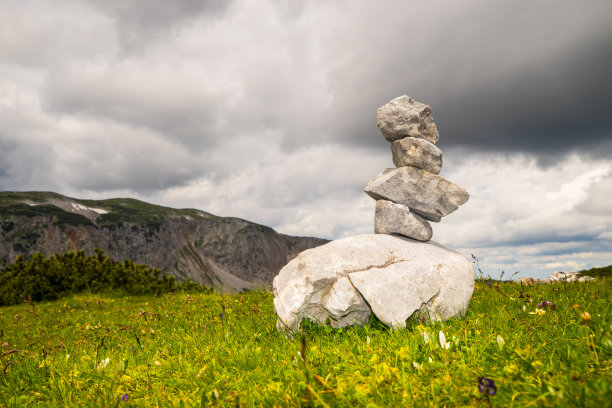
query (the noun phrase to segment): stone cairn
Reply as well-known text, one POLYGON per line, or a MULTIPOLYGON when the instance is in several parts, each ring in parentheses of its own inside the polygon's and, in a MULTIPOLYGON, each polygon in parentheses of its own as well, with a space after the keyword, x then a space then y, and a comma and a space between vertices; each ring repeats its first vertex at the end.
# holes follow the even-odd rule
POLYGON ((438 176, 442 166, 442 152, 436 145, 439 139, 438 131, 431 114, 431 107, 416 101, 409 96, 403 95, 392 100, 377 110, 377 124, 386 140, 391 143, 392 159, 396 169, 386 169, 370 181, 365 188, 365 192, 376 200, 375 221, 375 234, 397 234, 421 241, 429 241, 432 237, 432 229, 429 221, 438 222, 445 216, 454 211, 462 204, 468 201, 469 195, 466 190, 438 176))
POLYGON ((469 198, 467 191, 438 176, 442 163, 442 154, 436 146, 439 136, 429 107, 402 95, 378 109, 378 125, 386 139, 391 143, 393 161, 397 168, 385 170, 367 184, 365 191, 376 200, 375 234, 363 234, 332 241, 324 245, 304 251, 282 268, 273 281, 274 301, 278 329, 292 333, 297 331, 304 318, 337 328, 368 323, 371 313, 391 328, 403 328, 407 319, 416 316, 422 319, 439 320, 463 316, 467 310, 474 288, 474 271, 471 263, 462 255, 431 240, 432 230, 429 221, 438 222, 444 216, 454 211, 469 198))

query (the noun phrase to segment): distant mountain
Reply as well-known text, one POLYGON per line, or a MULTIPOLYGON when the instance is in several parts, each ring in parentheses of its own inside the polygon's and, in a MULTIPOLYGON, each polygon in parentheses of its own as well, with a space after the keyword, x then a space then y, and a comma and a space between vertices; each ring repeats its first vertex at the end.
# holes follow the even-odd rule
POLYGON ((0 192, 0 267, 6 266, 20 254, 28 256, 37 251, 47 255, 59 252, 83 250, 91 254, 95 248, 100 248, 113 259, 121 261, 127 258, 160 269, 181 279, 189 278, 199 283, 225 290, 240 290, 268 286, 281 268, 303 250, 326 244, 327 240, 308 237, 297 237, 280 234, 268 227, 234 217, 219 217, 196 209, 174 209, 127 198, 100 200, 88 200, 74 199, 50 192, 0 192))

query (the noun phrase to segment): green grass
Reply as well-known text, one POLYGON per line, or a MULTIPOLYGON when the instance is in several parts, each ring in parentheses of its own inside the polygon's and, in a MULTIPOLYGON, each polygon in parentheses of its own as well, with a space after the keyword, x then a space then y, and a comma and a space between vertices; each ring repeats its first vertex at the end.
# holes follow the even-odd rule
POLYGON ((431 324, 410 321, 406 329, 391 332, 374 320, 367 326, 339 330, 308 324, 293 340, 276 331, 271 293, 262 291, 238 295, 209 294, 188 296, 184 293, 144 297, 123 297, 116 293, 101 295, 78 295, 48 303, 15 305, 0 308, 0 406, 14 407, 57 406, 159 406, 170 407, 213 406, 244 407, 301 406, 381 407, 388 406, 511 406, 610 407, 612 346, 610 302, 611 286, 607 277, 591 282, 521 287, 518 283, 478 284, 466 318, 431 324), (480 393, 477 386, 480 375, 494 380, 498 392, 490 397, 480 393), (540 307, 544 314, 535 313, 541 301, 552 301, 557 307, 540 307), (444 332, 449 349, 440 347, 439 332, 444 332), (580 317, 585 310, 592 318, 586 324, 580 317), (127 393, 128 401, 120 400, 127 393))

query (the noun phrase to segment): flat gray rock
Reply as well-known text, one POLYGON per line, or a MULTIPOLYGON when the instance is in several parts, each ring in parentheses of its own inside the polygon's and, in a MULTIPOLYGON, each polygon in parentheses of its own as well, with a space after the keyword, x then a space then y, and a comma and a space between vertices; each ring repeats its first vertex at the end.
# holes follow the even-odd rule
POLYGON ((391 145, 392 155, 392 160, 396 167, 401 167, 410 166, 422 169, 436 175, 440 172, 442 165, 442 153, 440 149, 433 144, 426 140, 413 137, 407 137, 402 139, 394 141, 391 145))
POLYGON ((377 124, 383 135, 387 141, 392 142, 407 137, 414 137, 424 139, 434 144, 439 141, 439 135, 431 114, 431 108, 427 105, 416 101, 405 94, 392 100, 378 109, 377 116, 377 124))
POLYGON ((431 226, 428 221, 416 214, 410 211, 408 207, 385 200, 377 200, 375 214, 375 234, 398 234, 421 241, 427 241, 431 239, 433 232, 431 226))
POLYGON ((439 176, 414 167, 402 167, 393 169, 386 169, 371 180, 366 186, 364 191, 373 198, 377 200, 383 199, 407 206, 414 212, 429 220, 437 222, 443 217, 454 211, 461 205, 468 201, 469 195, 467 191, 439 176))
POLYGON ((432 320, 443 320, 465 314, 474 289, 474 273, 471 263, 460 254, 432 241, 425 243, 397 236, 378 234, 366 234, 333 241, 322 246, 304 251, 284 267, 275 278, 273 284, 275 310, 278 316, 277 327, 283 330, 295 331, 299 329, 302 319, 307 318, 325 324, 328 319, 333 327, 341 327, 366 323, 372 312, 384 323, 394 328, 405 327, 405 320, 418 311, 426 312, 432 320))

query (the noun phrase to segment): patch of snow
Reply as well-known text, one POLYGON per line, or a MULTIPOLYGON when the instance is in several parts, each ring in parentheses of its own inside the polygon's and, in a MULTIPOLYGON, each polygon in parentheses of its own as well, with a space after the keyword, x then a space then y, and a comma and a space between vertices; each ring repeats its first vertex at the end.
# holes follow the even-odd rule
POLYGON ((87 211, 87 210, 95 212, 98 214, 107 214, 108 212, 107 210, 96 208, 89 207, 76 203, 71 203, 72 206, 74 210, 83 210, 87 211))
POLYGON ((76 210, 86 210, 89 208, 85 206, 77 203, 71 203, 71 206, 76 210))

